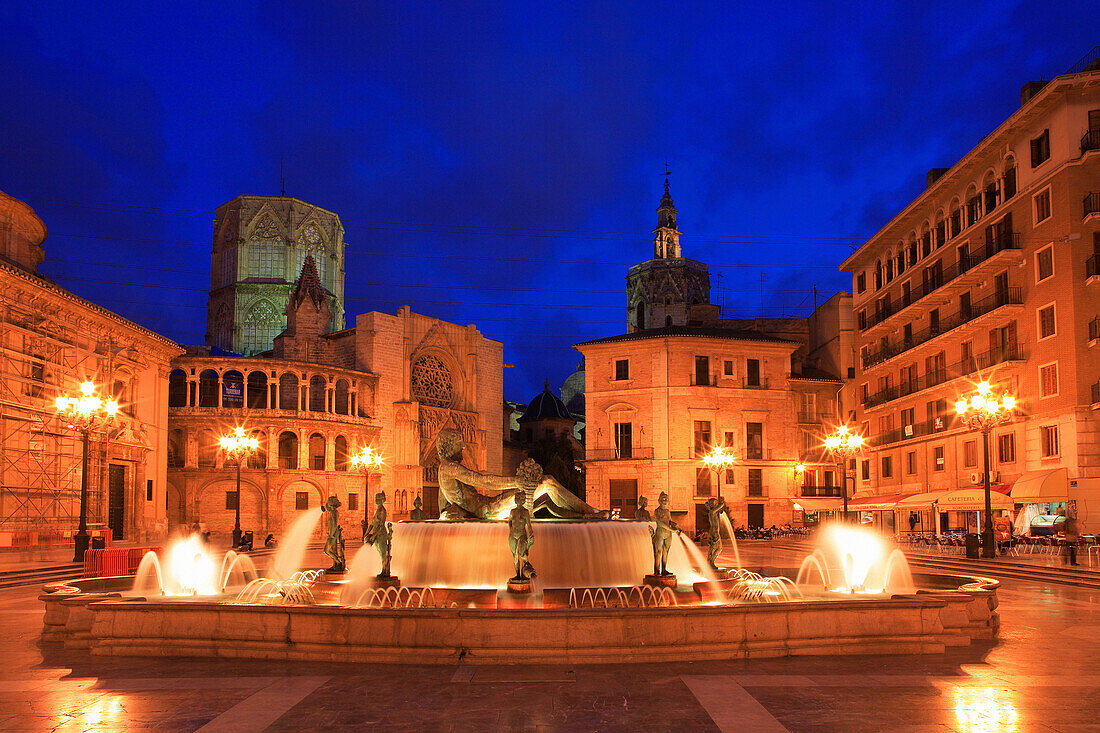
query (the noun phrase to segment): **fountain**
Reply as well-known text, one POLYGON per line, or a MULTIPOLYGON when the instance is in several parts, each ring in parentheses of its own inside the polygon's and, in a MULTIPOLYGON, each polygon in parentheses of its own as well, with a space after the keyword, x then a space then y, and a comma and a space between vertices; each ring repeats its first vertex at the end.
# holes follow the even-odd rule
POLYGON ((857 594, 913 593, 915 589, 911 572, 904 554, 898 548, 889 549, 885 537, 872 530, 845 524, 833 524, 822 530, 818 539, 819 546, 803 560, 795 581, 800 586, 819 585, 830 592, 857 594))
MULTIPOLYGON (((529 491, 515 492, 516 478, 488 477, 502 494, 490 498, 471 489, 479 474, 450 465, 439 469, 452 520, 386 522, 382 494, 377 497, 381 519, 373 524, 376 535, 386 527, 385 546, 366 544, 354 552, 343 576, 301 566, 323 514, 314 510, 298 517, 282 542, 265 577, 257 575, 249 557, 227 552, 219 565, 196 536, 175 543, 161 556, 147 554, 136 577, 72 581, 47 588, 44 640, 91 647, 93 654, 146 655, 233 655, 260 658, 450 664, 460 657, 472 663, 657 661, 795 654, 931 653, 993 636, 997 625, 994 581, 964 576, 919 576, 920 585, 935 592, 918 592, 904 556, 876 533, 842 524, 824 529, 819 546, 797 568, 742 568, 729 519, 723 520, 736 566, 713 572, 701 550, 679 533, 667 513, 656 516, 666 529, 655 541, 655 522, 611 519, 535 476, 532 466, 524 468, 529 491), (534 494, 533 504, 573 517, 530 520, 526 498, 534 494), (461 473, 464 486, 443 482, 461 473), (510 523, 496 518, 511 505, 510 523)), ((330 520, 327 537, 340 537, 330 520)))
POLYGON ((174 541, 165 552, 163 560, 153 551, 145 553, 138 567, 130 591, 133 595, 176 596, 213 596, 225 593, 227 589, 242 587, 259 575, 251 558, 246 555, 239 555, 231 550, 226 552, 219 567, 206 545, 198 534, 193 534, 188 537, 174 541))

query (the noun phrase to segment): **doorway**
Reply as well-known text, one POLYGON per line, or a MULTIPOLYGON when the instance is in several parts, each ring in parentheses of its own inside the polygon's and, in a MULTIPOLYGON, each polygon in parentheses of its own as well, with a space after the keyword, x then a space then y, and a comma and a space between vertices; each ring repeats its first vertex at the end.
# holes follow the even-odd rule
POLYGON ((637 508, 637 479, 610 479, 609 484, 610 501, 609 506, 613 513, 618 508, 620 518, 633 518, 637 508))
POLYGON ((125 519, 125 466, 120 464, 109 464, 108 487, 108 526, 112 531, 112 537, 113 541, 125 539, 124 523, 125 519))
POLYGON ((764 525, 764 505, 751 503, 747 505, 747 523, 750 528, 762 528, 764 525))

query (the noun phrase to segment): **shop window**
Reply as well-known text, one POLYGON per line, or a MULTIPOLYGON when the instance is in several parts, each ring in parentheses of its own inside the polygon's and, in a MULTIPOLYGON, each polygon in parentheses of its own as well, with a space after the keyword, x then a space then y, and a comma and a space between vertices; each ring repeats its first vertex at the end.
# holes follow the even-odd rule
POLYGON ((1041 457, 1054 457, 1059 455, 1059 443, 1058 426, 1044 426, 1040 427, 1041 449, 1041 457))
POLYGON ((997 436, 998 463, 1014 463, 1016 459, 1015 442, 1015 437, 1014 433, 1008 433, 997 436))
POLYGON ((625 359, 615 360, 615 380, 621 381, 629 379, 629 360, 625 359))

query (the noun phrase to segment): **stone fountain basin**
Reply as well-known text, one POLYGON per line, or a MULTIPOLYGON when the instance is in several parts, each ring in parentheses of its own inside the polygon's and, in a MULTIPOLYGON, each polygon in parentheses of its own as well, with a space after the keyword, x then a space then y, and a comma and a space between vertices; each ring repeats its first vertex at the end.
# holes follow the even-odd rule
POLYGON ((780 603, 596 609, 542 608, 474 608, 374 609, 337 606, 269 606, 228 603, 219 598, 157 599, 128 598, 121 595, 130 578, 102 578, 47 586, 41 598, 46 604, 42 643, 87 650, 93 655, 218 657, 424 664, 452 664, 462 657, 467 663, 600 663, 676 661, 825 654, 932 654, 994 638, 998 627, 996 581, 968 576, 918 574, 913 577, 922 590, 910 595, 849 597, 844 594, 780 603))

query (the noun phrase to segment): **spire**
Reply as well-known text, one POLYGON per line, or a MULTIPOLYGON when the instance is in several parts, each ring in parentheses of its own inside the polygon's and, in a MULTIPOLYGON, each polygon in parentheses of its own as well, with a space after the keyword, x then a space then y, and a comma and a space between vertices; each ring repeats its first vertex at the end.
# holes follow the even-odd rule
POLYGON ((679 232, 677 229, 676 218, 677 211, 670 193, 668 177, 672 172, 666 167, 663 196, 657 209, 658 217, 657 227, 654 231, 654 259, 680 258, 679 232))
POLYGON ((307 296, 319 307, 326 302, 326 292, 321 283, 314 259, 311 254, 307 254, 299 277, 291 294, 291 304, 297 307, 307 296))

